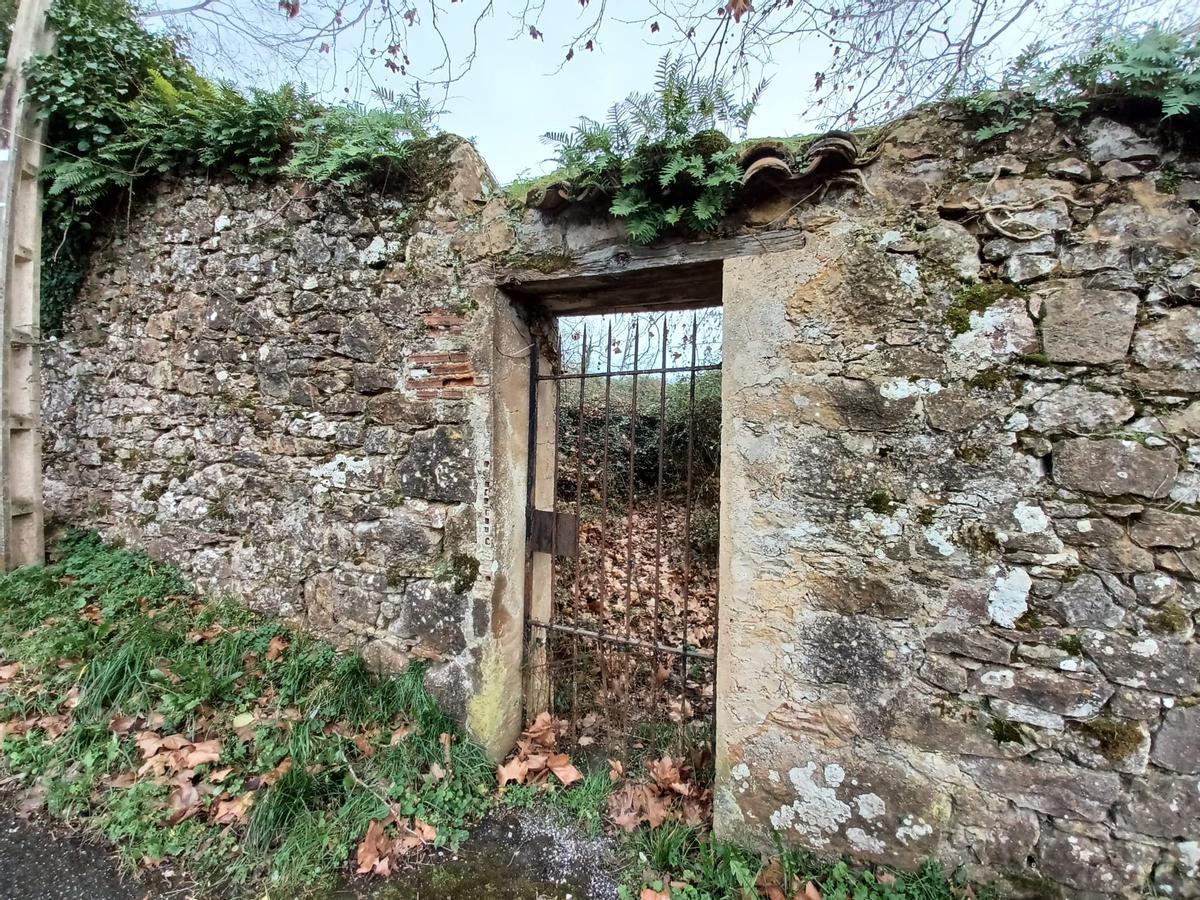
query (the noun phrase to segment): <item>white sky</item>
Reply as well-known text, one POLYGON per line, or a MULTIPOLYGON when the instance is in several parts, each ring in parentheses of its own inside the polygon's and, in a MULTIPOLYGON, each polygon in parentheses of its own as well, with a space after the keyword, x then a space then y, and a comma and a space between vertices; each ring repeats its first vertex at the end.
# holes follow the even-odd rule
MULTIPOLYGON (((539 174, 554 167, 546 161, 551 149, 539 139, 547 131, 568 130, 581 115, 602 119, 609 107, 632 92, 651 91, 658 60, 669 49, 648 44, 654 37, 643 24, 625 24, 620 19, 646 9, 645 0, 608 0, 609 14, 595 52, 581 51, 564 67, 564 44, 586 24, 578 0, 549 0, 539 26, 546 37, 538 42, 518 30, 518 22, 502 8, 521 5, 498 0, 501 10, 480 23, 478 56, 468 74, 452 86, 439 127, 474 140, 496 176, 503 184, 525 173, 539 174)), ((302 83, 329 102, 357 100, 374 106, 373 83, 351 69, 361 35, 348 32, 339 39, 340 47, 328 55, 311 54, 300 71, 264 71, 254 68, 264 60, 243 55, 235 61, 238 71, 215 68, 198 48, 191 53, 200 70, 246 83, 274 84, 286 80, 302 83)), ((771 84, 750 126, 755 135, 790 135, 813 130, 818 118, 804 116, 805 97, 824 53, 823 47, 796 47, 778 57, 771 84)), ((479 0, 467 0, 449 6, 441 26, 454 54, 460 58, 469 48, 479 0)), ((423 24, 409 30, 410 54, 416 67, 441 59, 441 48, 432 29, 423 24)), ((370 76, 376 84, 403 94, 409 80, 386 71, 381 61, 373 65, 370 76)))
MULTIPOLYGON (((649 6, 645 0, 606 0, 608 13, 595 52, 577 51, 574 61, 563 65, 566 43, 585 26, 591 13, 577 0, 547 0, 539 24, 545 40, 533 41, 508 10, 524 7, 524 0, 495 0, 499 11, 482 21, 478 30, 478 54, 470 71, 451 87, 439 127, 474 140, 502 184, 520 176, 550 171, 549 148, 539 139, 544 132, 569 130, 581 115, 602 119, 610 106, 633 92, 652 91, 655 68, 666 50, 643 22, 621 21, 644 17, 649 6)), ((297 70, 263 70, 270 64, 260 48, 233 45, 234 62, 216 68, 198 46, 191 55, 202 71, 245 83, 276 84, 285 80, 300 83, 331 103, 355 100, 375 106, 374 85, 405 93, 410 80, 386 70, 381 60, 374 62, 366 75, 353 65, 364 35, 351 31, 341 36, 331 54, 311 54, 297 70)), ((772 80, 750 125, 753 136, 785 136, 814 131, 822 125, 820 113, 811 109, 813 76, 828 62, 828 50, 821 41, 797 39, 777 54, 767 73, 772 80)), ((472 29, 483 0, 450 0, 440 22, 453 59, 462 60, 472 45, 472 29)), ((440 40, 427 21, 408 29, 410 57, 416 70, 426 70, 443 57, 440 40)), ((1042 0, 1042 16, 1069 9, 1085 16, 1103 16, 1101 0, 1042 0)), ((1139 0, 1149 19, 1164 12, 1195 9, 1190 0, 1139 0)), ((1028 38, 1012 32, 995 45, 1001 55, 1015 55, 1028 38)), ((278 17, 274 0, 258 0, 265 15, 278 17)), ((222 0, 246 15, 251 0, 222 0)), ((178 6, 165 0, 161 6, 178 6)))

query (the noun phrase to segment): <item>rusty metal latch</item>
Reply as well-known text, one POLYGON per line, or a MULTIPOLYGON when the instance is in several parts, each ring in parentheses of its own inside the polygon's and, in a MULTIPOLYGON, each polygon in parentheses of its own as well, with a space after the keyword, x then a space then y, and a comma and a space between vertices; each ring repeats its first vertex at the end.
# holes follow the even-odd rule
POLYGON ((571 513, 536 509, 532 510, 530 542, 532 552, 552 553, 560 557, 575 558, 578 552, 578 517, 571 513))

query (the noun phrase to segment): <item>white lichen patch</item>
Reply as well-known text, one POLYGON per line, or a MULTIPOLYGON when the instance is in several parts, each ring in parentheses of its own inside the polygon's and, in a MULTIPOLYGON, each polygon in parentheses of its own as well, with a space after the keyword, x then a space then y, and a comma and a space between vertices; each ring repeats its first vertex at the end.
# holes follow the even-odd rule
MULTIPOLYGON (((794 767, 787 773, 798 798, 789 805, 783 806, 773 812, 770 817, 772 826, 779 831, 790 829, 807 836, 814 845, 821 846, 828 842, 825 835, 834 833, 851 815, 851 808, 837 797, 835 787, 819 785, 812 779, 818 767, 815 762, 810 762, 802 767, 794 767)), ((840 776, 844 778, 844 770, 840 776)))
POLYGON ((925 396, 939 393, 943 390, 943 386, 935 380, 924 378, 913 380, 905 378, 895 378, 883 381, 879 388, 879 392, 885 399, 896 400, 906 399, 915 396, 925 396))
POLYGON ((1200 876, 1200 840, 1181 841, 1177 846, 1179 857, 1180 865, 1185 875, 1192 878, 1200 876))
POLYGON ((1022 502, 1017 504, 1012 516, 1018 524, 1022 533, 1027 534, 1034 534, 1046 532, 1050 526, 1050 520, 1040 506, 1027 504, 1022 502))
POLYGON ((846 830, 846 838, 854 849, 860 852, 883 853, 885 849, 885 845, 883 841, 866 833, 862 828, 853 827, 846 830))
POLYGON ((370 471, 370 461, 365 458, 353 457, 338 453, 328 462, 310 468, 308 474, 314 478, 325 480, 336 487, 346 487, 348 475, 363 475, 370 471))
POLYGON ((923 533, 927 543, 937 551, 939 555, 948 557, 954 554, 957 548, 950 540, 948 534, 942 530, 931 526, 925 528, 923 533))
POLYGON ((869 820, 881 817, 886 811, 886 805, 884 799, 873 793, 865 793, 854 796, 851 800, 857 808, 858 814, 861 818, 869 820))
POLYGON ((1156 655, 1159 650, 1159 646, 1158 641, 1152 638, 1146 638, 1146 639, 1131 643, 1129 648, 1131 652, 1144 657, 1150 657, 1156 655))
POLYGON ((1006 628, 1012 628, 1020 617, 1028 610, 1028 597, 1033 582, 1027 570, 1018 567, 1011 570, 997 579, 995 586, 989 594, 988 603, 988 614, 993 622, 1006 628))
POLYGON ((911 816, 906 816, 895 834, 900 843, 906 846, 910 843, 932 834, 933 827, 920 818, 915 819, 911 816))
POLYGON ((736 780, 742 783, 750 778, 750 770, 748 765, 744 762, 736 765, 730 771, 731 776, 736 780))

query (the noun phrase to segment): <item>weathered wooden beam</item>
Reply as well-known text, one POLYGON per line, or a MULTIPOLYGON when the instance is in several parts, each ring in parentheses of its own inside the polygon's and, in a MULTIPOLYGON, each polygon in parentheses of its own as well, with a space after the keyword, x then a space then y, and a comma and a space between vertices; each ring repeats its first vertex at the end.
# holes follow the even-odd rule
POLYGON ((0 91, 0 361, 0 563, 5 569, 43 562, 44 550, 41 439, 40 319, 41 191, 39 176, 43 155, 43 129, 32 103, 27 100, 24 66, 31 57, 49 52, 53 42, 46 24, 46 13, 52 0, 22 0, 18 9, 0 91))
POLYGON ((596 280, 635 273, 660 271, 672 267, 720 262, 724 259, 801 248, 805 243, 805 233, 799 230, 779 230, 750 233, 729 238, 674 243, 651 246, 619 245, 586 252, 574 257, 547 254, 515 257, 509 266, 500 268, 497 284, 509 292, 532 295, 564 292, 596 286, 596 280))

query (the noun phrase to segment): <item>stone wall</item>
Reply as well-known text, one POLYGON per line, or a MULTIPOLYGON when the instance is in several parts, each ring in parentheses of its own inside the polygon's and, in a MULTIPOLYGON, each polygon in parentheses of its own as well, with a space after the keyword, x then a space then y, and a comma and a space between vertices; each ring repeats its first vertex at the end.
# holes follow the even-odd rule
POLYGON ((309 192, 292 183, 243 184, 197 176, 162 182, 135 199, 128 217, 103 238, 61 339, 48 345, 45 359, 46 485, 48 515, 60 523, 90 525, 184 568, 201 587, 242 597, 257 610, 302 620, 381 667, 395 669, 413 657, 432 661, 431 684, 462 715, 468 698, 480 690, 479 669, 493 625, 497 562, 492 528, 505 527, 490 496, 492 352, 496 316, 512 312, 494 297, 490 268, 480 261, 495 244, 495 217, 503 210, 490 175, 469 144, 444 139, 430 148, 422 178, 375 190, 309 192))
POLYGON ((1039 897, 1132 893, 1153 882, 1164 896, 1200 897, 1200 647, 1195 636, 1200 597, 1200 439, 1200 166, 1109 120, 1067 131, 1041 119, 1000 146, 975 151, 963 124, 926 115, 899 126, 864 179, 869 188, 793 214, 810 233, 805 249, 725 262, 725 373, 717 826, 723 835, 770 847, 772 832, 821 851, 905 866, 934 855, 1039 897))
MULTIPOLYGON (((1200 164, 1104 119, 1066 130, 1040 118, 994 147, 975 147, 966 124, 937 109, 899 123, 860 179, 763 191, 727 225, 741 234, 763 226, 804 230, 804 248, 724 261, 725 372, 716 830, 769 848, 772 832, 819 851, 910 866, 932 855, 1039 896, 1129 894, 1152 882, 1167 896, 1200 897, 1200 514, 1200 164)), ((431 191, 304 195, 292 186, 169 181, 138 201, 101 249, 65 334, 46 354, 47 497, 54 516, 124 538, 269 612, 300 618, 385 667, 429 657, 433 685, 498 754, 519 729, 529 325, 495 285, 498 263, 546 259, 558 266, 597 248, 625 259, 620 229, 576 209, 556 216, 509 210, 469 145, 445 142, 446 169, 431 191)))

